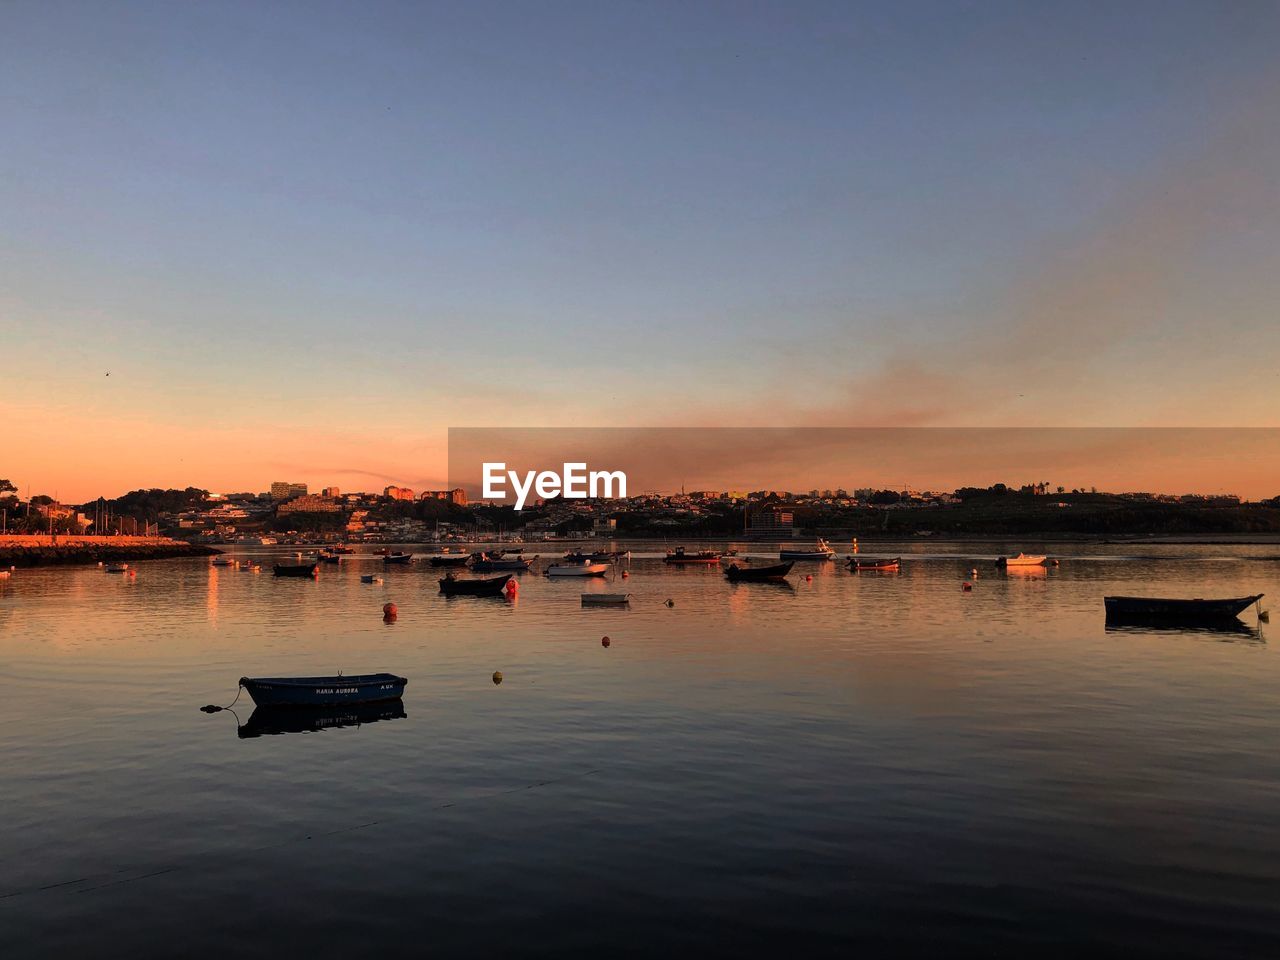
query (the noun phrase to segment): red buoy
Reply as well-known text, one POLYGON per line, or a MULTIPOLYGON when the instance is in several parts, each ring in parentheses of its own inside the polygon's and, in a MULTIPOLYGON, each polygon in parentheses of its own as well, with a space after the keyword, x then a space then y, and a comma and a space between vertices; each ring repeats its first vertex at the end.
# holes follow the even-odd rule
POLYGON ((611 641, 609 636, 604 636, 601 640, 601 645, 606 648, 610 646, 611 641))
POLYGON ((971 592, 973 588, 973 584, 971 582, 965 581, 962 588, 966 592, 971 592))
POLYGON ((508 580, 504 589, 509 598, 514 598, 518 594, 519 586, 514 577, 508 580))
POLYGON ((811 575, 806 575, 806 582, 811 582, 813 578, 814 577, 810 574, 811 575))
POLYGON ((392 602, 388 602, 382 608, 384 615, 388 617, 395 617, 398 613, 398 607, 392 602))
POLYGON ((629 578, 629 571, 624 570, 621 575, 623 579, 629 578))

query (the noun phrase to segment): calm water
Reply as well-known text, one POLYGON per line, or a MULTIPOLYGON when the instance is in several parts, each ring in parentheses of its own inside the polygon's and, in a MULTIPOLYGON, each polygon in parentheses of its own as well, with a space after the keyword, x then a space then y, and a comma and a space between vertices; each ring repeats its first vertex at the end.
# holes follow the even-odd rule
POLYGON ((355 558, 306 582, 182 561, 141 563, 134 581, 91 568, 22 570, 0 585, 4 828, 0 832, 0 920, 5 956, 194 954, 245 957, 408 950, 471 955, 734 955, 771 950, 817 955, 867 946, 886 954, 1080 955, 1280 956, 1280 665, 1252 610, 1240 632, 1106 631, 1100 597, 1111 592, 1194 596, 1280 594, 1276 548, 1230 547, 1075 548, 1043 576, 997 574, 990 559, 1005 548, 985 545, 906 560, 899 574, 853 574, 834 564, 798 566, 793 588, 727 584, 717 568, 668 569, 653 557, 632 560, 629 581, 593 585, 525 574, 517 602, 438 597, 434 570, 355 558), (231 713, 201 714, 200 704, 230 702, 240 675, 335 673, 392 670, 410 678, 401 716, 308 734, 257 731, 245 696, 231 713), (581 608, 585 588, 635 594, 631 609, 581 608), (972 594, 960 588, 972 565, 981 571, 972 594), (399 604, 397 623, 382 622, 385 601, 399 604), (384 575, 383 586, 360 584, 361 571, 384 575))

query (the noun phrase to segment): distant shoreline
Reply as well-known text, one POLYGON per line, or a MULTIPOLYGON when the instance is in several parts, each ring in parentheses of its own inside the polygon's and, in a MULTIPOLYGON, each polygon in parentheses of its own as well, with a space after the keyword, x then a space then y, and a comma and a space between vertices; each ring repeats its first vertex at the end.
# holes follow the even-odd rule
POLYGON ((205 557, 219 554, 221 550, 162 537, 94 537, 31 535, 0 535, 0 568, 60 565, 86 565, 103 562, 205 557))

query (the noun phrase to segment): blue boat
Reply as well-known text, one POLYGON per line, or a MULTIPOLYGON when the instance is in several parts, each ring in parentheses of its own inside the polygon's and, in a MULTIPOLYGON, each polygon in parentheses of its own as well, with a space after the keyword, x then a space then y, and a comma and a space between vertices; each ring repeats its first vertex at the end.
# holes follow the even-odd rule
POLYGON ((316 706, 371 703, 400 699, 407 684, 406 678, 387 673, 366 675, 287 678, 241 678, 239 683, 259 706, 316 706))

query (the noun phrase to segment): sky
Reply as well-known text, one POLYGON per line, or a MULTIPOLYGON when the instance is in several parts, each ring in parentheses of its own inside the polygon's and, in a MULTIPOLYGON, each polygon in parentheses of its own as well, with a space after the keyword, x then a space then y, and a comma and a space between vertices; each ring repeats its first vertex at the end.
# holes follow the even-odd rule
MULTIPOLYGON (((259 491, 278 478, 355 489, 444 486, 450 426, 1280 426, 1280 6, 1270 2, 1194 3, 117 3, 6 0, 0 7, 0 476, 70 502, 147 486, 259 491)), ((1204 477, 1205 490, 1280 487, 1253 472, 1204 477)))

